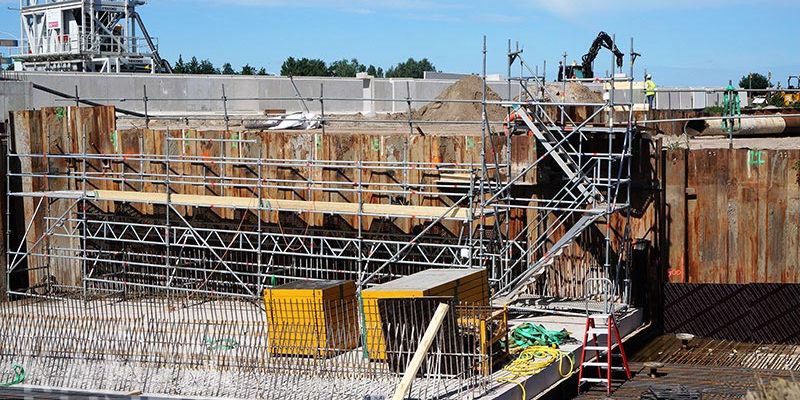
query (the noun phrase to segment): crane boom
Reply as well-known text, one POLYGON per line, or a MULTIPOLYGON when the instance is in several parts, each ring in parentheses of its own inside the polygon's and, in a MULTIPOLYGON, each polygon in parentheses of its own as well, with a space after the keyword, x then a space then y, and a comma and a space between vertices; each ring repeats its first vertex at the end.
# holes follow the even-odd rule
POLYGON ((613 52, 616 58, 617 69, 623 67, 624 55, 618 48, 610 35, 603 31, 602 30, 592 44, 588 52, 582 57, 583 65, 584 78, 594 78, 593 64, 598 54, 601 47, 607 48, 613 52))
POLYGON ((593 42, 588 51, 582 58, 582 65, 578 66, 566 66, 566 77, 559 71, 559 82, 563 79, 578 78, 590 79, 594 77, 593 65, 601 48, 607 48, 615 54, 617 68, 622 68, 624 60, 624 55, 615 44, 613 38, 605 32, 601 31, 593 42))

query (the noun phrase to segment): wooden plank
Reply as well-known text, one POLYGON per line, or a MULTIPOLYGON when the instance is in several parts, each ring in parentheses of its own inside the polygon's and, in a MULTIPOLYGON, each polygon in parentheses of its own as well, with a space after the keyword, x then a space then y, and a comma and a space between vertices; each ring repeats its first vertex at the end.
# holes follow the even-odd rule
MULTIPOLYGON (((50 155, 61 156, 68 154, 72 146, 71 131, 67 109, 60 107, 41 109, 42 137, 43 150, 46 154, 43 160, 49 173, 58 177, 47 178, 45 186, 47 191, 75 190, 74 179, 69 178, 71 163, 69 159, 62 157, 50 157, 50 155)), ((80 260, 64 258, 63 255, 73 255, 80 251, 81 247, 79 239, 72 237, 50 235, 44 240, 45 253, 55 256, 48 261, 49 273, 59 284, 78 286, 81 282, 80 260)), ((55 217, 64 215, 67 220, 58 225, 70 232, 74 231, 76 223, 72 221, 76 217, 77 209, 72 207, 72 201, 63 199, 56 201, 48 201, 45 209, 48 216, 55 217)), ((56 228, 55 232, 62 233, 62 228, 56 228)), ((44 231, 49 230, 45 221, 44 231)))
POLYGON ((785 222, 783 228, 785 231, 786 269, 783 273, 782 283, 795 283, 800 282, 800 150, 796 149, 788 151, 789 157, 789 167, 786 171, 787 191, 787 213, 785 222))
MULTIPOLYGON (((381 150, 380 159, 384 161, 394 163, 399 166, 403 164, 407 156, 405 153, 405 142, 408 134, 404 133, 403 134, 385 135, 381 137, 381 150)), ((408 171, 404 171, 396 168, 387 168, 382 172, 384 173, 383 182, 398 185, 407 184, 410 191, 414 192, 422 189, 412 185, 412 174, 408 171)), ((412 227, 412 222, 410 218, 393 219, 393 224, 399 229, 406 234, 411 233, 412 227)), ((402 195, 392 194, 387 196, 386 202, 397 204, 404 201, 409 205, 410 198, 402 195)), ((382 186, 386 190, 390 190, 395 191, 400 190, 401 186, 382 186)), ((416 184, 419 182, 415 181, 413 183, 416 184)))
MULTIPOLYGON (((461 208, 455 208, 451 210, 447 207, 411 206, 380 204, 364 204, 364 212, 388 217, 392 215, 435 219, 445 214, 445 219, 467 219, 467 209, 461 208)), ((301 212, 344 213, 357 214, 359 204, 338 202, 318 202, 298 200, 272 199, 264 199, 264 206, 283 211, 301 212)), ((249 209, 258 208, 258 199, 253 197, 239 197, 204 195, 173 194, 170 201, 176 205, 206 207, 244 208, 249 209)), ((157 204, 166 204, 166 193, 150 192, 133 192, 96 190, 89 193, 92 198, 101 201, 138 202, 157 204)))
POLYGON ((767 215, 763 222, 767 236, 765 243, 766 275, 765 283, 782 283, 784 271, 788 269, 787 260, 787 254, 790 250, 786 246, 789 232, 785 231, 787 212, 787 177, 786 172, 789 168, 787 151, 769 151, 766 158, 767 176, 767 196, 766 201, 768 205, 767 215))
POLYGON ((408 392, 412 383, 416 376, 422 363, 440 328, 449 310, 448 304, 440 303, 420 342, 418 347, 413 356, 406 369, 399 385, 394 393, 393 400, 403 400, 408 392))
POLYGON ((748 165, 755 170, 758 176, 757 185, 757 204, 754 205, 757 212, 757 223, 753 226, 756 230, 757 247, 758 251, 756 261, 756 282, 767 282, 768 278, 768 255, 767 251, 769 234, 768 229, 768 214, 771 206, 768 202, 768 193, 769 165, 771 158, 770 153, 766 151, 756 150, 752 150, 749 159, 748 165))
POLYGON ((727 270, 728 236, 719 234, 719 226, 727 226, 727 196, 728 154, 726 150, 714 149, 690 152, 689 163, 690 173, 687 185, 695 194, 690 194, 689 203, 689 247, 690 255, 689 270, 690 282, 718 282, 726 280, 727 270), (696 200, 692 201, 691 196, 696 196, 696 200))
POLYGON ((732 184, 736 193, 735 206, 731 208, 731 219, 735 221, 728 226, 735 229, 735 235, 730 244, 732 252, 729 264, 733 264, 734 278, 730 283, 746 283, 755 282, 758 250, 758 225, 762 223, 758 215, 758 182, 760 178, 759 169, 749 163, 750 150, 742 149, 735 152, 731 168, 733 177, 732 184))
MULTIPOLYGON (((37 111, 20 111, 14 113, 15 150, 17 154, 43 154, 41 128, 41 114, 37 111)), ((25 223, 30 225, 30 229, 25 235, 26 248, 28 252, 35 252, 39 249, 34 245, 44 232, 43 210, 36 211, 39 203, 39 199, 23 197, 24 219, 25 223)), ((31 256, 27 258, 28 276, 31 286, 42 282, 46 277, 47 271, 40 268, 45 264, 40 257, 31 256)), ((20 169, 22 173, 29 174, 33 173, 41 174, 46 167, 41 157, 30 157, 22 156, 20 160, 20 169)), ((45 189, 45 179, 27 176, 21 178, 22 191, 40 191, 45 189)))

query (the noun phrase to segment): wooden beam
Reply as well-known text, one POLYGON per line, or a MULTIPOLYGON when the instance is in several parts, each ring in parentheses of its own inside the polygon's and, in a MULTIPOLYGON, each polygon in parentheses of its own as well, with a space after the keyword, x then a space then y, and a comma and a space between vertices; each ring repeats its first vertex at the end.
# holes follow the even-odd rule
POLYGON ((400 383, 397 387, 392 399, 395 400, 403 400, 408 392, 412 383, 416 376, 424 360, 426 355, 430 348, 449 310, 449 305, 444 303, 440 303, 420 342, 418 347, 414 354, 405 371, 400 383))
MULTIPOLYGON (((458 220, 467 220, 468 208, 457 208, 426 206, 413 206, 382 204, 363 204, 363 213, 379 216, 389 216, 434 219, 446 214, 445 219, 458 220)), ((285 199, 264 199, 261 207, 280 211, 309 212, 358 215, 358 203, 293 200, 285 199)), ((170 203, 177 206, 222 207, 249 209, 259 209, 258 198, 226 196, 171 194, 170 203)), ((88 196, 98 201, 110 201, 136 203, 167 204, 167 193, 97 190, 89 192, 88 196)))

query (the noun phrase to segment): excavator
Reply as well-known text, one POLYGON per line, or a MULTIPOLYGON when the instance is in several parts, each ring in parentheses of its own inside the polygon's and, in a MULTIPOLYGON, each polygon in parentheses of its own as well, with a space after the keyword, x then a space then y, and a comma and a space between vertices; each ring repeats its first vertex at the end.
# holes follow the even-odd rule
POLYGON ((558 78, 560 82, 566 79, 590 79, 594 78, 593 64, 598 55, 599 50, 603 47, 612 51, 615 55, 617 68, 623 67, 624 55, 618 48, 610 35, 605 32, 601 31, 592 44, 589 50, 582 58, 582 65, 562 66, 559 71, 558 78))
MULTIPOLYGON (((796 91, 788 92, 784 91, 782 94, 784 98, 784 103, 788 106, 800 105, 800 92, 794 92, 796 91)), ((800 89, 800 76, 794 75, 795 76, 789 75, 787 82, 787 89, 791 90, 795 90, 800 89), (793 81, 797 83, 793 85, 793 81)))

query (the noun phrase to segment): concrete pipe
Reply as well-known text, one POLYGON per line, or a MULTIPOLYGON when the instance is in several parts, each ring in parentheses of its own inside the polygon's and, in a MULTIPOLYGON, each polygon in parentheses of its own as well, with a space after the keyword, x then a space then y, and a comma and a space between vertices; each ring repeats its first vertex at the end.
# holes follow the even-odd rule
MULTIPOLYGON (((765 136, 777 136, 800 135, 800 117, 785 117, 778 115, 773 116, 757 117, 746 117, 741 119, 741 128, 732 132, 732 136, 736 137, 765 136)), ((719 118, 709 120, 696 120, 687 122, 683 131, 690 137, 702 136, 728 136, 728 133, 722 127, 722 122, 719 118)), ((740 119, 736 118, 734 123, 738 125, 740 119)))

